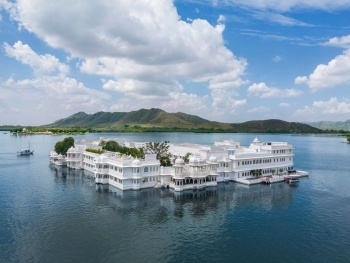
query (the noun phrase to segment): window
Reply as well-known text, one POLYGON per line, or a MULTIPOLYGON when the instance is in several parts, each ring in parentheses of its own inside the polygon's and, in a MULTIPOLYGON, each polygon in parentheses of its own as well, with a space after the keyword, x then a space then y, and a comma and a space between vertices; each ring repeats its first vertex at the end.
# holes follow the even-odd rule
POLYGON ((145 167, 144 170, 144 172, 148 172, 148 167, 145 167))

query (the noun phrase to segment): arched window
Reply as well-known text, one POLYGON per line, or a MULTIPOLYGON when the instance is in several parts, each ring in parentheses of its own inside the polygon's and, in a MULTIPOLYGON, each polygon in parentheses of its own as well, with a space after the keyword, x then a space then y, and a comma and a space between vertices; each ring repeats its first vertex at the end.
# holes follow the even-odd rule
POLYGON ((148 172, 148 167, 145 167, 144 170, 144 172, 148 172))

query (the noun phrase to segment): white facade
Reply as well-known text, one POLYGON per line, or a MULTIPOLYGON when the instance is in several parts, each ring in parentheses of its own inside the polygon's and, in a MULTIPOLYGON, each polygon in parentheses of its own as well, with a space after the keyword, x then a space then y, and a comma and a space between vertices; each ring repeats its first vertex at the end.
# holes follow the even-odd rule
MULTIPOLYGON (((85 151, 93 144, 89 141, 89 147, 83 143, 77 144, 68 150, 66 160, 68 168, 79 169, 84 169, 93 173, 95 178, 96 183, 112 185, 122 190, 138 190, 143 188, 158 187, 164 186, 169 187, 177 191, 181 191, 189 189, 198 189, 210 186, 216 186, 218 182, 223 182, 231 180, 238 181, 243 178, 247 179, 257 177, 269 177, 275 174, 287 174, 289 170, 293 170, 293 147, 285 142, 260 142, 257 138, 247 147, 240 146, 240 144, 231 140, 227 141, 217 142, 213 146, 193 144, 170 144, 169 150, 173 159, 173 165, 170 167, 161 167, 160 163, 155 154, 146 155, 144 160, 140 160, 127 156, 119 156, 119 153, 106 152, 101 155, 85 151), (190 152, 189 162, 185 164, 183 157, 190 152)), ((144 144, 125 140, 123 143, 133 147, 144 144)))

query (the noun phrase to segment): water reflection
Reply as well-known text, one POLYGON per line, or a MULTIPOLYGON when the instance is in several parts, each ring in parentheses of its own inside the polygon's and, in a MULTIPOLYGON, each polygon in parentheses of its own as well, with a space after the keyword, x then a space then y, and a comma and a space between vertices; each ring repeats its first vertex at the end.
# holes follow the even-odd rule
POLYGON ((80 187, 86 187, 99 194, 109 198, 107 204, 120 213, 135 213, 140 214, 145 213, 149 213, 150 208, 154 209, 158 206, 159 210, 154 211, 158 222, 165 222, 167 217, 172 214, 177 218, 182 218, 186 213, 196 218, 205 216, 214 213, 220 209, 232 209, 244 206, 257 206, 269 210, 279 206, 287 206, 293 201, 293 193, 296 188, 292 187, 285 183, 280 183, 269 185, 257 185, 247 186, 231 182, 225 183, 219 183, 217 187, 210 187, 199 190, 188 190, 181 192, 176 192, 170 189, 160 188, 143 189, 136 191, 130 190, 124 191, 109 185, 100 185, 94 183, 93 174, 89 172, 81 170, 76 170, 50 165, 50 168, 56 178, 56 182, 62 182, 76 186, 80 183, 80 187))

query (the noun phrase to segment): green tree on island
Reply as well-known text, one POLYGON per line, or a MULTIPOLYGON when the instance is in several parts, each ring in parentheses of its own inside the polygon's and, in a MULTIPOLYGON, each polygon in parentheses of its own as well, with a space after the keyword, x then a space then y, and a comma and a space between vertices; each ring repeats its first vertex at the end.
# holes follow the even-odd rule
POLYGON ((169 146, 169 141, 165 141, 160 143, 154 142, 152 142, 146 143, 144 147, 143 146, 144 153, 149 154, 156 154, 156 158, 160 161, 162 167, 163 166, 171 166, 171 162, 170 158, 171 154, 168 152, 169 146))
POLYGON ((62 141, 58 141, 55 145, 54 149, 56 153, 64 155, 66 155, 67 152, 70 147, 74 146, 74 138, 70 137, 66 138, 62 141))
POLYGON ((184 163, 188 164, 189 162, 189 156, 192 154, 189 152, 187 152, 184 157, 184 159, 183 157, 184 163))
POLYGON ((102 148, 104 150, 114 152, 118 152, 123 155, 129 155, 135 158, 138 158, 143 159, 144 157, 144 153, 143 148, 138 148, 132 147, 134 148, 130 148, 123 146, 122 146, 115 141, 112 140, 108 141, 107 142, 102 140, 99 144, 102 148))

